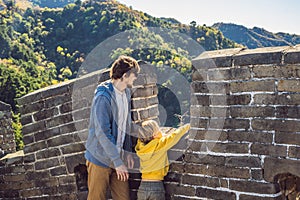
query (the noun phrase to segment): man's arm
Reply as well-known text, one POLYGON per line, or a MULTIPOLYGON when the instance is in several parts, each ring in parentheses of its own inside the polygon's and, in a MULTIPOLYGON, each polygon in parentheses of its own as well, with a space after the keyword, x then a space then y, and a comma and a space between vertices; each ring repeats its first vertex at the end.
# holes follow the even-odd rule
POLYGON ((116 142, 115 139, 111 133, 111 126, 112 121, 111 120, 112 118, 111 105, 108 99, 104 96, 100 96, 95 99, 95 101, 94 108, 92 108, 93 116, 93 118, 95 126, 95 133, 98 140, 100 144, 103 148, 105 152, 110 159, 113 163, 115 168, 119 167, 119 166, 123 165, 123 162, 120 157, 120 154, 116 146, 116 142))

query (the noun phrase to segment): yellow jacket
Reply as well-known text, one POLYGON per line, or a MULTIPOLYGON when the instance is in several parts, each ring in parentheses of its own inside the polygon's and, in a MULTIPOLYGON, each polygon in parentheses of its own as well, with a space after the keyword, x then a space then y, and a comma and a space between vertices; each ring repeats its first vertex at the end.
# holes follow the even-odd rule
POLYGON ((167 154, 167 150, 168 150, 175 145, 186 132, 190 129, 190 124, 185 124, 187 125, 182 126, 177 129, 172 133, 165 136, 159 138, 155 138, 145 145, 145 144, 138 139, 135 149, 140 160, 140 170, 142 174, 142 179, 163 180, 165 175, 168 173, 169 167, 169 163, 167 154))

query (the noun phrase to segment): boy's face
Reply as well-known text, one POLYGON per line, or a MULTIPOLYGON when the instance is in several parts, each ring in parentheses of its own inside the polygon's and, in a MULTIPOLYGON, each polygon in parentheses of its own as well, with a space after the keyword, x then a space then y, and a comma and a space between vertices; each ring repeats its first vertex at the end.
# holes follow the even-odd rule
POLYGON ((127 88, 131 88, 133 86, 133 82, 137 79, 137 74, 135 73, 130 73, 129 76, 126 74, 124 74, 123 78, 123 82, 126 84, 127 88))

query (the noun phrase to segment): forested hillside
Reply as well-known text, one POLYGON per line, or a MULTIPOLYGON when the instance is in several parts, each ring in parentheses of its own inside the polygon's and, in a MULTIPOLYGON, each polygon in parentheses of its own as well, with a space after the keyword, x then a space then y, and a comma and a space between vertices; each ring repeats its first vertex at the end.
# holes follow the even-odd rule
MULTIPOLYGON (((175 19, 167 18, 155 18, 150 15, 130 8, 115 1, 77 1, 73 3, 67 0, 56 1, 34 0, 30 2, 25 0, 0 0, 0 100, 11 105, 15 113, 17 113, 16 99, 28 93, 44 87, 71 79, 76 78, 80 67, 88 55, 98 44, 119 33, 130 30, 135 30, 133 35, 128 38, 126 48, 115 48, 109 55, 112 59, 122 54, 133 56, 138 60, 143 60, 161 68, 165 65, 171 66, 188 78, 191 71, 191 58, 197 54, 188 50, 189 46, 188 42, 184 35, 206 50, 210 50, 236 47, 241 46, 224 37, 222 33, 216 29, 204 26, 200 26, 193 22, 189 25, 181 24, 175 19), (164 33, 168 39, 167 41, 150 27, 155 27, 159 29, 168 29, 164 33)), ((20 134, 20 124, 16 115, 16 133, 20 134)), ((18 144, 21 149, 22 145, 18 144)))
POLYGON ((130 41, 130 45, 137 41, 142 41, 142 43, 158 43, 165 46, 168 51, 163 52, 152 49, 146 49, 141 52, 134 51, 129 47, 126 49, 119 49, 114 54, 120 54, 125 53, 133 56, 137 59, 145 60, 155 64, 167 63, 186 73, 190 67, 190 63, 186 60, 190 55, 186 51, 186 58, 173 55, 182 55, 185 50, 174 49, 174 45, 164 41, 157 35, 148 31, 147 27, 156 27, 167 28, 187 35, 193 39, 207 50, 237 47, 237 44, 225 38, 219 30, 204 26, 199 26, 194 23, 187 25, 176 23, 176 20, 155 18, 145 13, 133 10, 115 1, 89 1, 83 2, 79 1, 69 4, 62 8, 55 9, 51 8, 27 7, 23 8, 18 1, 5 1, 5 7, 1 10, 0 37, 0 63, 1 84, 0 89, 1 93, 0 100, 10 104, 15 108, 15 104, 14 99, 34 90, 69 79, 76 78, 78 69, 88 53, 98 44, 108 38, 118 33, 135 28, 140 30, 145 33, 137 35, 130 41))

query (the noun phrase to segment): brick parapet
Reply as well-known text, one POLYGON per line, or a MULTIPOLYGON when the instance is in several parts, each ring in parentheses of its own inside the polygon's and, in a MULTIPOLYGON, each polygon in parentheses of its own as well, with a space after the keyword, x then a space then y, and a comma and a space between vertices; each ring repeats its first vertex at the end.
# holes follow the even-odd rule
POLYGON ((13 124, 12 113, 12 109, 10 105, 3 102, 0 102, 0 158, 6 155, 7 154, 12 153, 16 151, 16 145, 13 127, 12 122, 13 124))
MULTIPOLYGON (((206 52, 193 60, 194 73, 193 74, 191 106, 191 122, 192 128, 190 132, 189 145, 185 157, 184 174, 188 174, 188 179, 181 178, 182 187, 193 186, 198 188, 188 195, 175 194, 173 198, 183 196, 188 199, 194 197, 214 199, 224 196, 220 199, 281 199, 280 189, 283 195, 288 194, 277 181, 276 176, 286 173, 296 177, 300 176, 298 169, 300 158, 296 152, 300 146, 299 135, 300 125, 299 121, 300 69, 300 46, 293 47, 275 47, 250 50, 246 49, 235 49, 206 52), (207 182, 198 184, 203 178, 207 182), (217 184, 213 184, 213 180, 217 180, 217 184)), ((290 191, 294 195, 299 195, 299 191, 290 191)), ((285 196, 292 200, 292 194, 285 196)))
MULTIPOLYGON (((94 91, 99 83, 109 79, 109 70, 101 70, 76 79, 42 89, 29 94, 19 99, 18 102, 20 106, 21 120, 23 127, 23 134, 25 146, 23 156, 1 160, 0 167, 1 174, 0 179, 1 186, 0 193, 0 199, 86 199, 87 192, 85 183, 82 183, 86 178, 83 170, 85 163, 84 155, 85 149, 84 145, 88 132, 89 115, 94 91)), ((158 113, 158 107, 157 92, 155 76, 150 76, 149 72, 145 71, 147 66, 143 63, 141 73, 132 89, 132 112, 137 114, 139 117, 134 123, 150 118, 157 119, 158 113)))
MULTIPOLYGON (((187 136, 169 152, 171 162, 170 171, 165 181, 167 199, 222 199, 247 200, 295 199, 299 191, 300 133, 299 119, 300 83, 300 46, 293 47, 273 47, 250 50, 246 49, 230 49, 206 52, 192 61, 194 69, 191 86, 190 121, 192 127, 187 136)), ((87 134, 88 116, 92 94, 99 79, 104 80, 109 76, 101 76, 96 72, 80 79, 38 91, 19 100, 21 105, 22 121, 24 128, 25 156, 0 162, 0 186, 0 199, 18 199, 31 198, 86 199, 86 189, 76 178, 83 164, 84 140, 87 134), (19 183, 19 179, 24 180, 24 185, 19 183)), ((132 90, 132 115, 134 123, 139 123, 146 119, 158 119, 158 105, 155 73, 151 73, 151 66, 147 66, 150 71, 143 71, 132 90)), ((139 186, 140 175, 134 172, 131 177, 131 188, 134 194, 139 186)))

